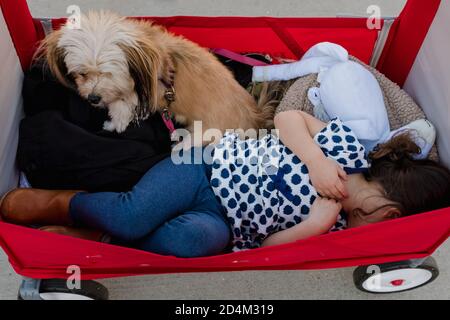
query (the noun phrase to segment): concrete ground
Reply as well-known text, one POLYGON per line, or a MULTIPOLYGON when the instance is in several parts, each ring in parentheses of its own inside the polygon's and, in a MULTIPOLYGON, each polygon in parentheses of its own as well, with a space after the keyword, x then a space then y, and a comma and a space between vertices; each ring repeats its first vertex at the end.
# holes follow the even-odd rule
POLYGON ((153 16, 192 15, 221 16, 259 16, 263 15, 276 16, 334 16, 338 14, 348 14, 365 15, 369 5, 380 5, 383 16, 398 15, 407 0, 224 0, 126 0, 60 0, 56 1, 48 0, 27 0, 34 16, 39 17, 56 17, 65 16, 67 6, 72 5, 78 5, 83 11, 91 9, 111 9, 125 15, 138 16, 148 15, 153 16))
MULTIPOLYGON (((253 272, 187 274, 140 277, 100 281, 110 289, 111 299, 450 299, 450 241, 447 241, 435 254, 441 273, 437 281, 425 287, 405 293, 379 296, 362 293, 355 288, 352 281, 352 268, 346 269, 319 271, 253 272)), ((104 8, 112 9, 126 15, 151 15, 156 16, 185 15, 233 15, 248 16, 252 15, 287 16, 332 16, 339 14, 365 15, 367 6, 373 4, 380 5, 383 16, 392 16, 398 14, 406 1, 402 0, 233 0, 132 0, 126 1, 116 0, 28 0, 33 16, 40 17, 65 17, 67 5, 78 4, 82 10, 104 8)), ((0 299, 16 299, 20 278, 11 269, 4 254, 0 251, 0 299)))

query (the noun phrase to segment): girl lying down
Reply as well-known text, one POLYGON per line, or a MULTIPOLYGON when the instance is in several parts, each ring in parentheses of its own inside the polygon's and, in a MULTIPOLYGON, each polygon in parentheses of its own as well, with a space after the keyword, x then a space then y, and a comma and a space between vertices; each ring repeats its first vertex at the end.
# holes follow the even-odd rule
POLYGON ((44 230, 93 239, 97 233, 74 228, 87 227, 93 230, 101 230, 110 236, 112 243, 130 246, 159 254, 183 257, 198 257, 218 254, 228 249, 235 251, 287 243, 347 228, 351 228, 415 214, 449 206, 450 192, 450 173, 445 167, 428 160, 413 160, 412 155, 421 152, 406 132, 381 145, 370 155, 370 167, 363 148, 352 131, 337 118, 326 124, 300 111, 288 111, 278 115, 275 120, 281 142, 274 136, 269 135, 259 140, 240 140, 235 134, 227 134, 213 149, 213 164, 174 164, 171 158, 167 158, 151 169, 129 193, 93 193, 28 189, 16 189, 5 196, 0 208, 2 219, 11 223, 26 224, 57 225, 62 227, 48 227, 44 230))

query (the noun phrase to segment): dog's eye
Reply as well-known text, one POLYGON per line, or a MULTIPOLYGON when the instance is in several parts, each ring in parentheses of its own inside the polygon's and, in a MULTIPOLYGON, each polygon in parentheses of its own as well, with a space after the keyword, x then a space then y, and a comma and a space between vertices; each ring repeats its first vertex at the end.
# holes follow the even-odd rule
POLYGON ((84 78, 87 76, 87 73, 81 72, 83 73, 79 73, 80 76, 84 78))

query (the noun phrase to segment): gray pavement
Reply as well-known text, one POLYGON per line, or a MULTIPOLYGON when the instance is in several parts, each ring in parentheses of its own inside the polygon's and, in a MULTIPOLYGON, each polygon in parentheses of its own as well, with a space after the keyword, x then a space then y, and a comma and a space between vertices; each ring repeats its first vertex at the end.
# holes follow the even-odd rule
POLYGON ((66 8, 71 4, 79 5, 83 11, 90 9, 110 9, 126 15, 139 16, 144 15, 161 16, 184 15, 229 16, 259 16, 263 15, 278 16, 334 16, 338 14, 348 14, 365 15, 367 7, 373 4, 380 5, 383 16, 397 15, 405 4, 407 0, 126 0, 52 0, 27 0, 35 17, 54 17, 65 16, 66 8))
MULTIPOLYGON (((440 268, 441 274, 435 282, 425 287, 410 292, 388 295, 372 295, 359 292, 354 286, 352 280, 352 268, 331 270, 313 271, 208 273, 165 275, 112 279, 100 281, 110 289, 111 299, 450 299, 450 241, 447 241, 434 255, 440 268)), ((148 15, 159 16, 182 15, 199 15, 222 16, 226 15, 253 16, 265 15, 274 16, 332 16, 339 14, 364 15, 369 5, 376 4, 380 6, 384 17, 398 14, 406 1, 402 0, 227 0, 132 0, 126 1, 116 0, 28 0, 33 16, 40 17, 65 17, 67 5, 78 4, 82 10, 105 8, 114 10, 127 15, 148 15)), ((20 278, 11 269, 3 252, 0 252, 0 299, 16 299, 20 278)))

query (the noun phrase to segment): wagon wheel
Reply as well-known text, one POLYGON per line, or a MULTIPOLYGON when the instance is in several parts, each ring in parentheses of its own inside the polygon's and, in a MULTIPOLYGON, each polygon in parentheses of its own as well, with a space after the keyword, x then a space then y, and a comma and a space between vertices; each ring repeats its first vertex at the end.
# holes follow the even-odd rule
POLYGON ((419 263, 415 260, 410 260, 392 263, 383 264, 371 266, 361 266, 356 269, 353 274, 354 283, 358 289, 366 292, 378 294, 387 293, 396 293, 415 289, 430 283, 436 279, 439 274, 439 270, 435 261, 431 256, 419 263))
POLYGON ((95 281, 87 280, 82 280, 80 289, 69 289, 67 286, 66 280, 62 279, 49 279, 43 280, 29 279, 25 279, 22 284, 21 288, 19 289, 18 300, 108 300, 108 296, 109 296, 107 288, 95 281))

